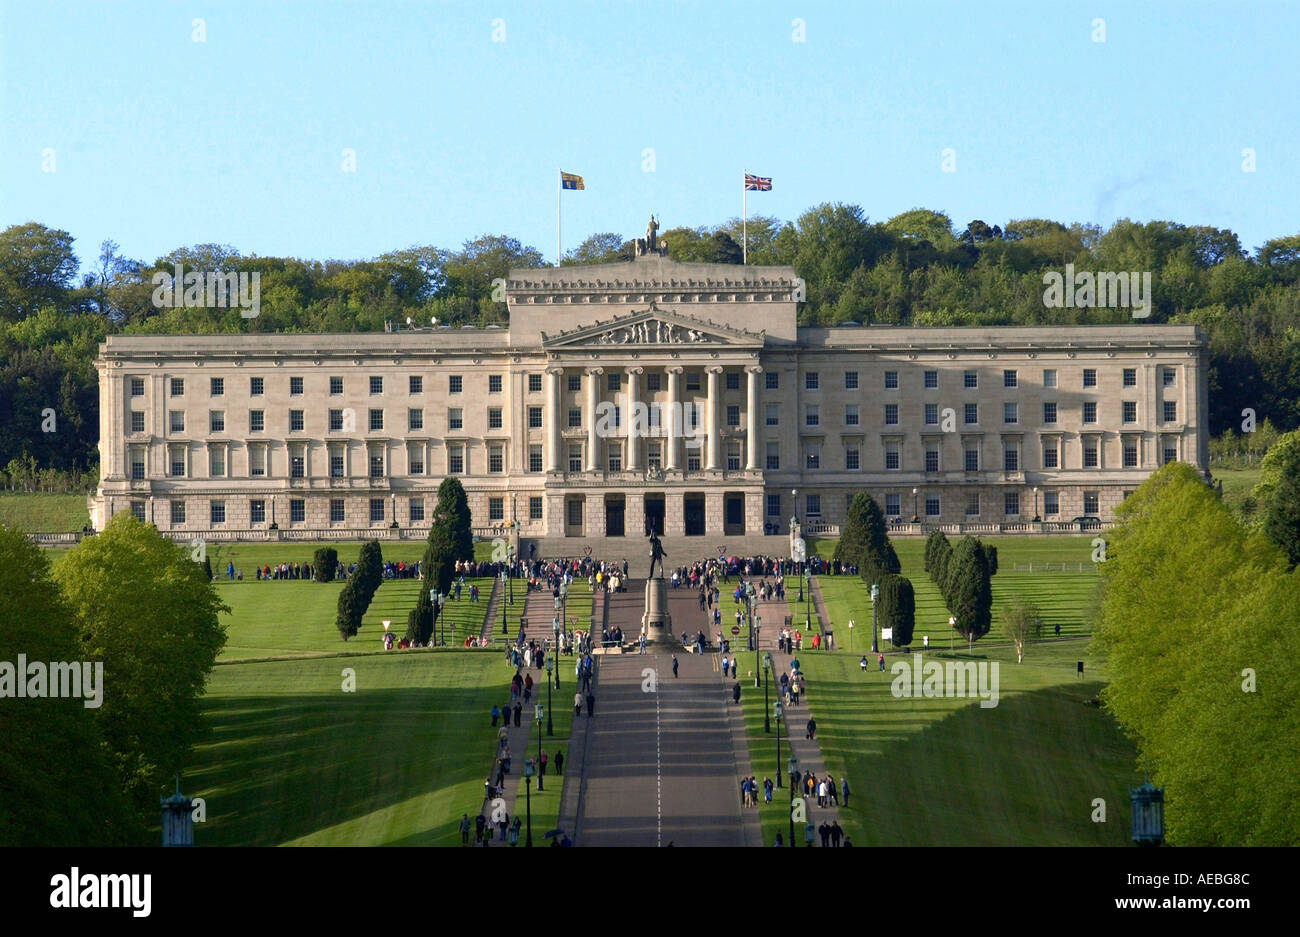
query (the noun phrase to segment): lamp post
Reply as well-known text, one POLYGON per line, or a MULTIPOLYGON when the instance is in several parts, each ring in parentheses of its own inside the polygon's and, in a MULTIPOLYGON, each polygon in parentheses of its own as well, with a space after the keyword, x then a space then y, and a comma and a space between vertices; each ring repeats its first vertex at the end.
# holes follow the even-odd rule
POLYGON ((758 619, 754 617, 754 609, 757 599, 756 591, 751 581, 747 586, 745 594, 749 618, 749 626, 755 654, 755 688, 757 688, 760 680, 759 676, 760 662, 758 619))
POLYGON ((807 575, 808 581, 808 587, 806 591, 806 598, 805 600, 806 610, 805 634, 811 631, 810 615, 811 595, 811 573, 810 569, 807 575))
POLYGON ((527 832, 525 844, 527 848, 533 846, 531 831, 531 781, 533 774, 533 764, 531 759, 527 759, 524 765, 524 776, 526 787, 527 832))
POLYGON ((793 804, 799 776, 797 758, 792 752, 788 760, 790 802, 789 809, 789 847, 794 848, 795 844, 794 837, 793 804))
POLYGON ((779 789, 782 785, 780 766, 781 744, 781 724, 783 713, 783 704, 779 699, 773 703, 773 716, 776 723, 776 767, 775 771, 776 779, 776 784, 779 789))
POLYGON ((912 523, 919 523, 919 516, 917 510, 917 503, 918 489, 913 487, 912 491, 914 503, 913 507, 914 507, 912 523))
POLYGON ((768 708, 769 690, 769 675, 772 665, 772 661, 770 653, 764 653, 762 662, 764 695, 764 733, 770 733, 770 721, 768 708))
POLYGON ((553 737, 553 728, 551 710, 551 675, 556 668, 553 656, 547 655, 545 663, 545 669, 548 676, 547 728, 546 733, 548 737, 553 737))
POLYGON ((871 587, 871 597, 873 616, 873 624, 872 645, 871 652, 878 655, 877 632, 877 605, 879 594, 879 584, 873 583, 871 587))
MULTIPOLYGON (((565 624, 567 612, 567 602, 568 580, 566 575, 562 580, 560 586, 561 610, 561 615, 560 619, 561 631, 565 632, 566 641, 569 635, 565 629, 565 624)), ((558 677, 557 679, 557 688, 558 686, 558 677)))
POLYGON ((1033 489, 1034 497, 1034 521, 1037 522, 1040 520, 1038 494, 1039 489, 1036 485, 1033 489))
MULTIPOLYGON (((537 763, 540 767, 542 751, 542 722, 544 707, 539 702, 535 707, 535 721, 537 726, 538 736, 538 752, 537 763)), ((544 775, 541 774, 539 769, 538 780, 538 789, 540 793, 543 789, 544 775)))
MULTIPOLYGON (((515 553, 515 549, 512 543, 509 547, 506 568, 506 576, 508 584, 508 603, 513 607, 513 578, 511 570, 515 553)), ((518 522, 514 522, 516 527, 518 522)))
MULTIPOLYGON (((799 558, 799 583, 800 591, 798 601, 803 601, 803 558, 799 558)), ((798 523, 797 518, 797 506, 798 489, 792 489, 793 508, 794 512, 793 517, 796 524, 798 523)), ((802 531, 800 535, 802 539, 802 531)))
POLYGON ((441 591, 437 589, 430 589, 430 600, 434 616, 434 620, 432 634, 436 642, 445 646, 445 620, 442 624, 442 638, 438 641, 438 626, 439 622, 442 618, 441 611, 446 598, 441 591))
MULTIPOLYGON (((503 634, 508 635, 507 614, 507 603, 502 601, 502 620, 503 634)), ((501 574, 503 581, 507 581, 509 579, 508 574, 508 568, 504 569, 501 574)))

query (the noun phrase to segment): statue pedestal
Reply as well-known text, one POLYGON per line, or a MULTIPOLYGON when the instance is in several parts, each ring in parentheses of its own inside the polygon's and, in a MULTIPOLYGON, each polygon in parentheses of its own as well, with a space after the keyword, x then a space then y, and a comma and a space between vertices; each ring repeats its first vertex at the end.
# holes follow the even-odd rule
POLYGON ((645 593, 645 610, 642 620, 642 627, 648 643, 671 643, 674 639, 671 618, 668 608, 667 581, 662 578, 647 579, 645 593))

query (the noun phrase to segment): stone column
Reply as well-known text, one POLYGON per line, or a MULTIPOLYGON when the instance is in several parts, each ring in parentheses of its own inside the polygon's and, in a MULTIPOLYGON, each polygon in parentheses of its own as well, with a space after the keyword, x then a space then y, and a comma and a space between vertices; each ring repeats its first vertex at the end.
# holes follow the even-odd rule
POLYGON ((559 406, 560 392, 560 377, 562 369, 549 367, 546 372, 546 404, 547 412, 545 417, 546 437, 544 452, 544 467, 547 472, 560 471, 560 445, 561 435, 559 406))
POLYGON ((630 471, 639 471, 640 467, 641 436, 646 432, 645 421, 636 419, 639 400, 639 381, 643 368, 630 366, 627 370, 628 380, 628 408, 626 469, 630 471))
POLYGON ((668 380, 668 403, 666 419, 660 421, 665 434, 665 448, 664 463, 666 471, 673 471, 682 469, 680 458, 680 442, 684 429, 681 407, 680 382, 684 369, 680 365, 667 368, 668 380))
POLYGON ((718 408, 720 404, 720 376, 723 368, 716 366, 707 367, 707 410, 706 414, 707 446, 705 470, 715 470, 719 469, 720 429, 718 415, 718 408))
POLYGON ((748 380, 747 391, 746 470, 753 471, 759 469, 758 456, 758 435, 759 431, 758 408, 759 404, 758 383, 762 367, 755 366, 747 369, 748 380))
POLYGON ((597 470, 597 464, 599 441, 597 434, 597 414, 599 391, 599 379, 603 372, 603 368, 595 367, 586 369, 587 381, 587 411, 585 415, 587 430, 587 450, 585 462, 586 471, 592 472, 597 470))

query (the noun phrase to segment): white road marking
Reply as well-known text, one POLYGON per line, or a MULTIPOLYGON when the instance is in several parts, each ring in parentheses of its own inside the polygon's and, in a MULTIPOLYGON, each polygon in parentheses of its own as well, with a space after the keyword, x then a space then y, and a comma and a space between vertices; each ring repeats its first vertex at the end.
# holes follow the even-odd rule
POLYGON ((657 846, 662 846, 662 779, 661 756, 660 727, 660 716, 659 693, 655 692, 656 706, 656 756, 657 788, 657 846))

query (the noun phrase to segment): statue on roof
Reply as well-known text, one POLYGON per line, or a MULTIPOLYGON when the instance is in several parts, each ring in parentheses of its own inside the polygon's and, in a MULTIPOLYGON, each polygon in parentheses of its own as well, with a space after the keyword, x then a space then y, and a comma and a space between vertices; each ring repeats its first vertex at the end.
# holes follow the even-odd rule
POLYGON ((645 237, 636 239, 634 243, 635 253, 637 257, 653 255, 666 255, 666 243, 658 239, 659 224, 652 213, 646 229, 645 237))

